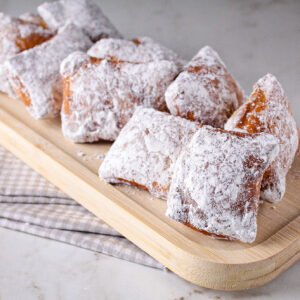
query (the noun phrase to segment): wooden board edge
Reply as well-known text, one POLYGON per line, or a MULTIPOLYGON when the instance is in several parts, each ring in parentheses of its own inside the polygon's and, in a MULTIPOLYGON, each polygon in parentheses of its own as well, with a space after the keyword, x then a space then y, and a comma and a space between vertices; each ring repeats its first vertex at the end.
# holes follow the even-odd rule
MULTIPOLYGON (((83 194, 73 193, 71 189, 66 189, 70 178, 74 179, 75 174, 68 174, 68 169, 63 171, 71 177, 60 183, 54 180, 55 172, 60 172, 64 166, 59 164, 38 145, 30 142, 25 139, 19 134, 18 130, 14 130, 5 124, 5 118, 14 118, 6 112, 1 111, 0 129, 1 135, 1 144, 36 170, 54 184, 63 190, 93 213, 105 221, 152 256, 165 265, 176 274, 194 283, 204 287, 225 290, 240 290, 258 286, 267 282, 274 278, 299 259, 299 237, 291 243, 295 249, 287 256, 281 254, 289 249, 284 248, 271 258, 262 261, 241 265, 231 265, 206 261, 195 255, 187 252, 183 249, 175 248, 168 240, 164 240, 165 245, 169 243, 167 251, 160 246, 162 240, 157 240, 149 243, 155 233, 152 228, 144 228, 145 232, 139 232, 137 237, 133 235, 138 233, 134 233, 130 232, 133 227, 129 224, 128 228, 123 228, 118 224, 118 220, 111 220, 97 208, 93 207, 93 203, 82 202, 81 196, 87 192, 86 189, 83 194), (53 174, 49 174, 49 170, 40 167, 40 163, 36 164, 37 157, 41 160, 47 160, 56 168, 53 174), (236 276, 243 268, 244 278, 236 276), (253 274, 248 272, 256 268, 257 273, 253 274), (208 279, 208 272, 215 278, 208 279), (282 259, 276 261, 278 257, 282 259), (256 264, 260 263, 260 267, 256 264)), ((141 226, 146 226, 135 216, 130 216, 132 222, 136 222, 141 226)), ((83 187, 87 185, 81 178, 77 178, 78 182, 80 181, 80 186, 83 187)), ((29 127, 25 130, 31 130, 29 127)), ((123 211, 118 214, 124 213, 123 211)))

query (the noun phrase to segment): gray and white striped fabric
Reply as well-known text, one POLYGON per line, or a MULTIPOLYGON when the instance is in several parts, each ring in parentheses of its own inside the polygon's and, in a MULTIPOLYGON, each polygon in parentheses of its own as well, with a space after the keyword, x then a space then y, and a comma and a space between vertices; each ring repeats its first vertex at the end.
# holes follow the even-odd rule
POLYGON ((122 236, 112 228, 100 220, 62 192, 33 170, 2 147, 0 145, 0 226, 3 227, 63 242, 87 249, 148 266, 163 269, 162 265, 122 236))

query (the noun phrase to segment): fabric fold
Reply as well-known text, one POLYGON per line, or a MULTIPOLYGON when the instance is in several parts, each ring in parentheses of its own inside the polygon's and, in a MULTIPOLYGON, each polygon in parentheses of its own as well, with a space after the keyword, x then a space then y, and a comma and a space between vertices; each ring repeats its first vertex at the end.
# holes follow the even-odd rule
POLYGON ((2 147, 0 145, 0 227, 2 227, 66 243, 86 249, 140 264, 156 268, 163 269, 163 265, 147 254, 125 238, 116 231, 59 190, 45 179, 2 147))

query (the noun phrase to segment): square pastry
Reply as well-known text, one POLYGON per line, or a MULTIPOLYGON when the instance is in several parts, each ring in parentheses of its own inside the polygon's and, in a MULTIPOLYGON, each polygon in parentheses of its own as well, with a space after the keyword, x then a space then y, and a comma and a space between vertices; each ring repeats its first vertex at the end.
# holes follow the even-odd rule
POLYGON ((90 56, 103 59, 109 57, 113 57, 121 61, 136 63, 149 63, 147 62, 166 60, 175 62, 181 69, 183 66, 184 60, 180 58, 178 54, 157 42, 148 37, 140 37, 130 40, 112 38, 102 39, 96 43, 89 49, 88 54, 90 56))
POLYGON ((144 63, 136 63, 121 61, 113 57, 102 59, 90 57, 84 53, 76 52, 66 58, 61 65, 61 74, 63 78, 64 86, 64 96, 62 114, 62 129, 64 136, 70 139, 74 142, 93 142, 101 140, 107 140, 111 141, 115 140, 121 130, 131 117, 135 110, 138 106, 151 107, 163 111, 167 110, 164 98, 164 93, 166 89, 179 72, 176 62, 163 60, 144 63))
POLYGON ((0 12, 0 91, 5 92, 11 96, 15 96, 10 86, 7 78, 5 69, 4 62, 15 55, 23 51, 27 50, 36 46, 50 39, 54 34, 51 30, 47 29, 43 21, 39 16, 32 14, 28 14, 18 18, 8 16, 0 12))
POLYGON ((182 149, 190 140, 192 136, 200 127, 198 123, 189 121, 182 118, 173 116, 167 113, 161 112, 148 108, 138 108, 135 112, 133 116, 121 132, 119 136, 109 151, 99 170, 100 177, 106 181, 112 183, 121 183, 139 187, 148 191, 154 196, 166 199, 171 181, 174 165, 182 149))
POLYGON ((176 163, 167 203, 167 216, 173 219, 213 235, 229 239, 235 239, 249 243, 255 241, 257 228, 256 218, 259 204, 260 188, 263 174, 277 155, 279 147, 277 138, 268 134, 252 134, 231 132, 220 129, 215 129, 209 126, 204 126, 198 130, 189 143, 182 151, 176 163))
POLYGON ((65 27, 61 28, 57 34, 53 38, 42 44, 33 48, 18 54, 11 58, 5 63, 5 67, 9 81, 17 97, 22 100, 33 117, 37 119, 53 117, 59 114, 62 102, 62 84, 59 71, 61 61, 68 55, 74 51, 79 50, 86 50, 91 46, 91 42, 89 38, 83 31, 73 24, 67 24, 65 27))
POLYGON ((170 112, 174 115, 180 116, 188 119, 200 122, 203 124, 222 128, 227 120, 231 115, 242 103, 244 98, 243 93, 238 84, 231 75, 217 53, 210 47, 206 46, 200 50, 197 54, 187 65, 172 84, 168 88, 165 94, 167 105, 170 112))
POLYGON ((54 30, 57 30, 65 25, 66 23, 71 22, 86 32, 94 42, 101 38, 110 37, 121 37, 121 36, 109 19, 105 16, 99 6, 91 0, 59 0, 61 1, 48 2, 44 3, 38 7, 38 11, 41 16, 49 27, 54 30))
POLYGON ((263 132, 272 134, 280 140, 280 150, 278 155, 264 175, 261 190, 261 198, 270 202, 278 202, 283 198, 286 187, 286 176, 294 160, 299 144, 299 139, 297 125, 295 120, 292 115, 289 102, 282 87, 274 75, 267 74, 256 83, 248 101, 237 110, 226 123, 225 129, 230 130, 252 133, 258 133, 263 132))

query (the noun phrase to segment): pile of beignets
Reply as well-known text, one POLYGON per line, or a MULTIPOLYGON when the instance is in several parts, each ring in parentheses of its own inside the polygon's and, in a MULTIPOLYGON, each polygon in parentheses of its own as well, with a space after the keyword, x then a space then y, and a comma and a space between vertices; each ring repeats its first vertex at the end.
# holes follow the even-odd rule
POLYGON ((35 119, 51 118, 61 116, 63 136, 76 143, 88 143, 100 141, 114 141, 99 170, 100 177, 111 183, 126 184, 146 190, 156 197, 167 200, 166 216, 216 238, 233 239, 249 243, 255 241, 257 230, 257 217, 260 199, 275 203, 283 199, 286 187, 286 177, 296 155, 299 141, 296 123, 292 115, 287 97, 275 76, 268 74, 257 81, 249 98, 245 98, 243 91, 217 53, 209 46, 203 47, 188 63, 174 52, 148 37, 140 37, 130 40, 123 38, 97 5, 90 0, 62 0, 40 5, 37 9, 38 13, 28 13, 18 17, 10 17, 0 12, 0 90, 10 96, 21 100, 35 119))

